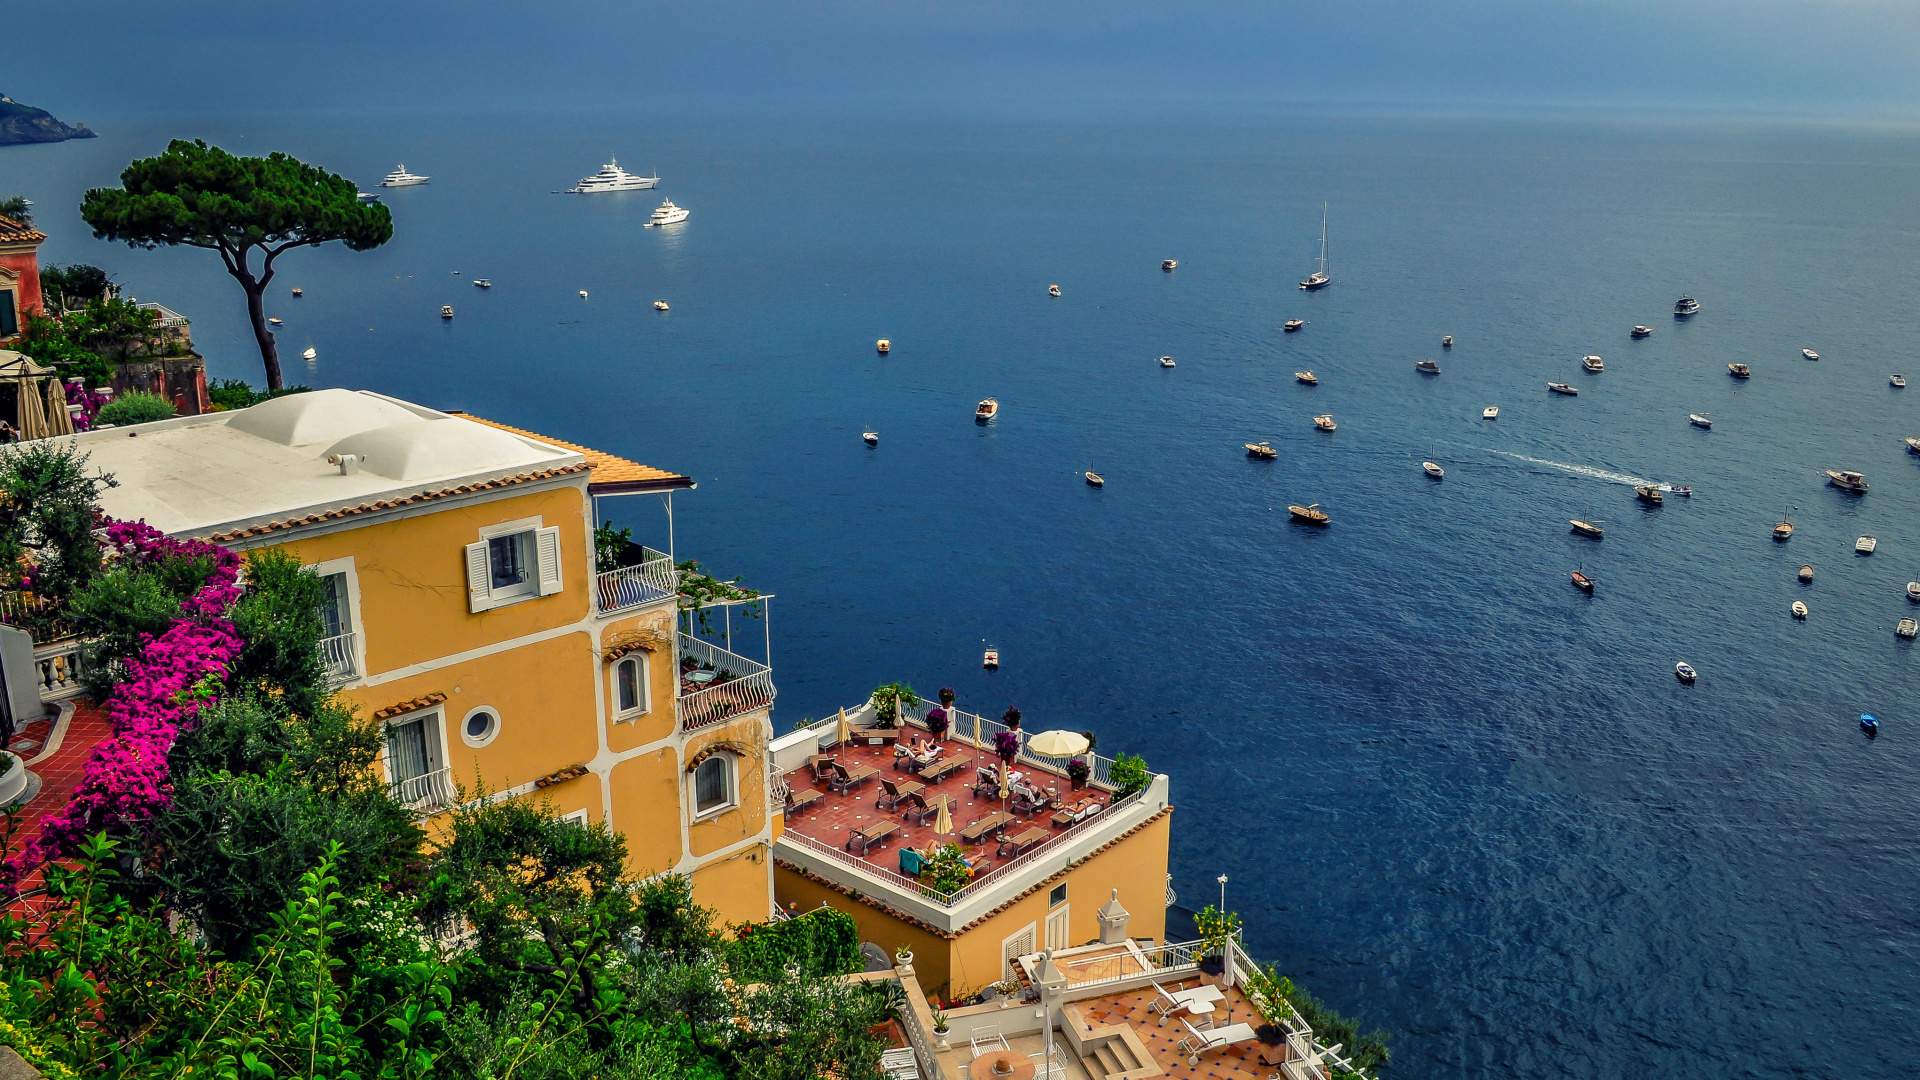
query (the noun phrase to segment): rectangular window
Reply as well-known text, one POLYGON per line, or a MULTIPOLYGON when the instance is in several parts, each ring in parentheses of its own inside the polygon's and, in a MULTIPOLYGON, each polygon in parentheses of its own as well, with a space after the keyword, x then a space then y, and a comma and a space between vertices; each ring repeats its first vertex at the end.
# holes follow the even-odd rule
POLYGON ((639 710, 641 701, 640 688, 640 660, 636 658, 628 658, 621 661, 617 666, 619 709, 622 714, 639 710))
POLYGON ((1063 882, 1050 891, 1049 902, 1049 907, 1056 906, 1066 901, 1067 897, 1067 885, 1063 882))
POLYGON ((704 813, 727 805, 731 802, 728 761, 722 756, 715 756, 708 759, 699 766, 695 778, 696 813, 704 813))
POLYGON ((563 590, 560 527, 541 527, 537 518, 505 523, 481 530, 480 540, 465 546, 471 610, 477 613, 520 600, 559 593, 563 590))
POLYGON ((19 332, 18 322, 15 306, 15 293, 12 289, 0 290, 0 337, 11 337, 19 332))
POLYGON ((323 577, 325 596, 322 613, 325 629, 322 637, 336 638, 351 631, 351 619, 348 603, 346 573, 335 573, 323 577))
POLYGON ((425 721, 421 719, 391 725, 388 730, 388 762, 391 782, 398 785, 417 778, 429 772, 429 759, 425 721))
POLYGON ((490 591, 496 600, 508 595, 517 595, 516 587, 531 584, 526 552, 531 538, 531 533, 518 533, 489 539, 490 591))

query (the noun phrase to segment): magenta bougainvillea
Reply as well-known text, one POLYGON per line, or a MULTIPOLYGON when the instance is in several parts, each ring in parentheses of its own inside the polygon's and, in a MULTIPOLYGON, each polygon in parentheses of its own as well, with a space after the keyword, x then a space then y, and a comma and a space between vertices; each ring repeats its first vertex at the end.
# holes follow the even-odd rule
POLYGON ((159 636, 146 636, 141 652, 126 661, 126 678, 115 686, 104 706, 113 734, 97 744, 65 809, 42 820, 40 836, 0 868, 0 886, 10 889, 27 873, 48 860, 72 854, 85 837, 102 831, 123 836, 166 807, 171 799, 168 755, 178 734, 191 724, 200 706, 212 702, 240 652, 243 642, 225 615, 239 595, 239 556, 208 542, 174 540, 143 523, 109 522, 106 541, 109 556, 143 566, 171 556, 210 557, 215 568, 200 589, 182 605, 184 615, 159 636))
POLYGON ((69 405, 79 404, 83 410, 72 419, 76 431, 85 431, 89 430, 94 417, 106 400, 104 396, 87 388, 82 381, 76 379, 66 382, 65 389, 66 400, 69 405))

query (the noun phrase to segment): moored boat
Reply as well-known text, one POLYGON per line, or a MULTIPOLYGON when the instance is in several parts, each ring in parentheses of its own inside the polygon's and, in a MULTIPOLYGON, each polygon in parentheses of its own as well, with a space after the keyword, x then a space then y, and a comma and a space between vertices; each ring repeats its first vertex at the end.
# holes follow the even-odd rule
POLYGON ((1492 420, 1497 419, 1499 414, 1498 407, 1489 406, 1483 409, 1483 419, 1492 420))
POLYGON ((1915 638, 1920 632, 1920 622, 1910 617, 1903 617, 1896 626, 1896 633, 1899 637, 1909 639, 1915 638))
POLYGON ((689 217, 690 211, 673 203, 671 199, 666 199, 655 210, 647 221, 643 223, 643 227, 660 227, 681 223, 689 217))
POLYGON ((1000 657, 998 647, 986 646, 983 653, 983 668, 990 670, 996 670, 1000 665, 1000 657))
POLYGON ((1804 619, 1808 616, 1809 610, 1806 604, 1802 601, 1796 600, 1791 605, 1790 609, 1793 616, 1797 619, 1804 619))
MULTIPOLYGON (((891 345, 890 339, 877 339, 876 346, 877 353, 886 354, 890 352, 891 345)), ((582 296, 586 295, 583 291, 582 296)))
POLYGON ((1314 423, 1317 428, 1324 431, 1331 432, 1336 430, 1336 425, 1331 414, 1324 414, 1313 417, 1314 423))
POLYGON ((1810 361, 1817 361, 1821 358, 1818 353, 1810 349, 1803 349, 1802 354, 1804 358, 1810 361))
POLYGON ((878 445, 879 437, 878 433, 874 431, 866 431, 861 435, 867 445, 872 446, 878 445))
POLYGON ((1311 370, 1294 372, 1294 376, 1298 382, 1310 385, 1317 385, 1318 381, 1317 377, 1311 370))
POLYGON ((1797 573, 1797 579, 1802 583, 1809 583, 1813 580, 1815 573, 1813 566, 1810 564, 1802 564, 1797 573))
POLYGON ((653 307, 659 311, 666 311, 670 310, 668 302, 663 299, 657 300, 653 303, 653 307))
POLYGON ((1432 478, 1439 479, 1444 477, 1444 471, 1442 467, 1431 461, 1423 461, 1422 466, 1425 473, 1432 478))
POLYGON ((1268 442, 1263 440, 1257 443, 1251 442, 1244 444, 1249 457, 1264 460, 1273 460, 1277 458, 1277 452, 1268 442))
POLYGON ((1099 487, 1103 487, 1104 483, 1104 477, 1094 471, 1088 470, 1083 474, 1086 483, 1090 486, 1099 487))
POLYGON ((1330 523, 1330 516, 1318 508, 1320 504, 1316 503, 1304 506, 1290 504, 1288 508, 1292 518, 1311 524, 1324 526, 1330 523))
POLYGON ((977 407, 975 417, 978 422, 986 423, 996 418, 999 410, 999 404, 996 399, 988 398, 982 400, 977 407))
POLYGON ((1160 267, 1165 271, 1170 272, 1177 268, 1179 262, 1174 259, 1165 259, 1160 267))
POLYGON ((1700 308, 1698 301, 1690 296, 1684 296, 1675 303, 1674 312, 1675 318, 1685 318, 1697 313, 1700 308))
POLYGON ((1578 390, 1569 384, 1548 382, 1547 388, 1553 392, 1569 396, 1577 396, 1578 390))
POLYGON ((1712 425, 1711 419, 1704 415, 1705 414, 1689 414, 1689 423, 1694 426, 1704 429, 1711 429, 1712 425))
POLYGON ((1913 454, 1920 455, 1920 439, 1910 437, 1903 439, 1909 453, 1913 454))
POLYGON ((1782 520, 1772 528, 1772 538, 1778 541, 1787 541, 1794 532, 1794 524, 1788 520, 1782 520))
POLYGON ((1161 356, 1158 362, 1161 367, 1166 368, 1172 368, 1176 366, 1176 363, 1171 356, 1161 356))
POLYGON ((1597 355, 1588 355, 1581 358, 1581 362, 1584 369, 1589 372, 1598 373, 1604 371, 1604 363, 1601 357, 1597 355))
POLYGON ((1631 337, 1636 338, 1643 338, 1652 334, 1653 330, 1651 327, 1643 325, 1635 325, 1631 331, 1631 337))
POLYGON ((1422 360, 1415 363, 1416 370, 1424 374, 1431 374, 1436 375, 1442 372, 1435 361, 1429 360, 1422 360))
POLYGON ((1326 249, 1327 239, 1327 208, 1323 202, 1323 225, 1317 271, 1299 283, 1299 289, 1311 291, 1326 287, 1331 282, 1327 270, 1326 249))
POLYGON ((1856 554, 1869 555, 1873 553, 1877 546, 1877 539, 1870 535, 1864 535, 1857 538, 1854 547, 1856 554))
POLYGON ((1864 493, 1868 490, 1868 486, 1864 479, 1863 474, 1857 472, 1834 470, 1826 470, 1825 474, 1829 479, 1830 484, 1852 493, 1864 493))
POLYGON ((1906 584, 1905 594, 1910 601, 1920 602, 1920 581, 1911 581, 1906 584))
POLYGON ((1902 374, 1890 374, 1889 379, 1890 385, 1895 388, 1904 388, 1907 384, 1906 377, 1902 374))
POLYGON ((1059 284, 1050 284, 1048 287, 1048 292, 1050 296, 1057 297, 1062 296, 1059 284))
POLYGON ((1658 487, 1648 485, 1634 486, 1634 493, 1640 500, 1655 506, 1661 505, 1663 498, 1662 493, 1658 487))
POLYGON ((450 305, 443 305, 440 315, 444 320, 451 320, 454 316, 454 308, 450 305))
POLYGON ((277 317, 269 317, 267 321, 274 326, 282 325, 282 320, 277 317))
POLYGON ((490 279, 481 278, 472 280, 473 285, 482 289, 490 289, 492 284, 490 279))
POLYGON ((1683 682, 1692 683, 1697 679, 1698 673, 1691 665, 1685 662, 1678 662, 1675 667, 1676 676, 1683 682))
POLYGON ((290 290, 292 297, 303 297, 303 290, 298 287, 294 287, 290 290))
POLYGON ((1877 718, 1869 713, 1862 713, 1860 716, 1860 725, 1862 729, 1871 735, 1877 731, 1878 723, 1877 718))
POLYGON ((316 360, 317 352, 314 347, 310 346, 302 352, 303 359, 310 361, 316 360))
POLYGON ((1594 591, 1595 583, 1591 578, 1580 570, 1570 571, 1570 578, 1573 585, 1581 590, 1590 594, 1594 591))
POLYGON ((1443 348, 1451 348, 1453 345, 1453 338, 1450 334, 1443 337, 1441 344, 1443 348))
POLYGON ((1292 319, 1286 321, 1283 325, 1283 330, 1289 333, 1299 331, 1304 325, 1304 320, 1298 319, 1292 319))
POLYGON ((1571 531, 1577 534, 1597 539, 1603 538, 1604 532, 1598 521, 1591 521, 1580 519, 1570 519, 1571 531))
POLYGON ((1727 365, 1730 376, 1739 379, 1746 379, 1751 377, 1751 372, 1750 368, 1747 364, 1735 362, 1727 365))

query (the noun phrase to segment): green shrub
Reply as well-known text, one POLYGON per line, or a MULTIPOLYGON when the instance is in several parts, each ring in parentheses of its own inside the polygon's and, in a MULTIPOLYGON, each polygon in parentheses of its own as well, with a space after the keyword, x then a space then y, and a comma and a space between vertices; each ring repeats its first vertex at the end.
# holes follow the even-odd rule
POLYGON ((1122 753, 1115 759, 1109 770, 1109 781, 1116 786, 1115 798, 1123 798, 1145 789, 1151 782, 1152 776, 1141 756, 1122 753))
POLYGON ((104 699, 121 676, 119 662, 134 655, 140 649, 142 635, 160 635, 181 615, 180 599, 156 574, 124 565, 98 575, 71 600, 69 607, 74 628, 81 636, 95 639, 85 649, 82 662, 83 684, 95 699, 104 699))
POLYGON ((233 676, 234 684, 280 692, 291 712, 306 716, 318 710, 328 691, 325 662, 317 646, 326 630, 320 611, 326 595, 324 583, 317 574, 280 548, 251 553, 246 566, 247 591, 234 606, 231 618, 245 642, 233 676))
POLYGON ((15 569, 31 548, 34 566, 32 589, 35 594, 56 604, 67 600, 94 577, 101 565, 99 540, 94 536, 94 504, 100 492, 117 485, 111 475, 89 476, 88 457, 69 443, 40 439, 0 451, 0 565, 15 569))
POLYGON ((767 982, 776 979, 788 963, 798 963, 803 978, 844 975, 861 971, 865 965, 860 954, 858 928, 850 915, 830 908, 819 908, 786 921, 735 925, 730 957, 733 976, 739 982, 767 982))
POLYGON ((94 420, 97 425, 127 426, 166 419, 175 416, 175 408, 169 400, 158 395, 141 391, 130 391, 101 407, 94 420))

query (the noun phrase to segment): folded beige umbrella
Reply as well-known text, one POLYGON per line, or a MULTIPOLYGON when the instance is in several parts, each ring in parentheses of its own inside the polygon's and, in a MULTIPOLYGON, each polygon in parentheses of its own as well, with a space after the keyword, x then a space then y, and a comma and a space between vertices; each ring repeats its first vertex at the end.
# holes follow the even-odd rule
POLYGON ((39 380, 32 378, 23 378, 18 381, 17 401, 20 426, 20 436, 23 441, 48 437, 49 431, 37 385, 39 380))
POLYGON ((850 726, 843 707, 839 711, 835 732, 836 745, 844 745, 850 741, 850 726))
POLYGON ((1089 747, 1089 741, 1083 734, 1062 730, 1051 730, 1034 735, 1026 744, 1026 749, 1029 753, 1043 757, 1071 757, 1085 752, 1089 747))
POLYGON ((67 404, 63 381, 57 378, 51 378, 46 381, 46 402, 49 433, 54 436, 75 434, 67 404))
POLYGON ((933 830, 936 835, 950 835, 953 831, 953 825, 949 809, 949 802, 943 801, 940 805, 936 817, 933 830))

